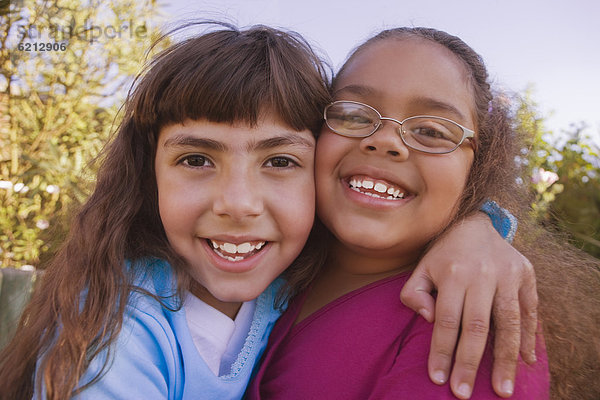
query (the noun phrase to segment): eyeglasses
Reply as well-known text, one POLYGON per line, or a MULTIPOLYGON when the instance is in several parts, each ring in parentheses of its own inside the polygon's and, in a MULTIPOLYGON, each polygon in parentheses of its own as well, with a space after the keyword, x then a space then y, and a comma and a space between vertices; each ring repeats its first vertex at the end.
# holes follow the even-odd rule
POLYGON ((361 138, 368 137, 377 131, 382 125, 382 121, 387 120, 392 121, 400 125, 398 132, 403 142, 407 147, 421 152, 435 154, 445 154, 456 150, 468 138, 475 150, 474 131, 467 128, 447 118, 426 115, 409 117, 401 121, 392 118, 384 117, 375 109, 367 104, 351 101, 335 101, 327 106, 324 111, 325 122, 332 131, 343 136, 361 138))

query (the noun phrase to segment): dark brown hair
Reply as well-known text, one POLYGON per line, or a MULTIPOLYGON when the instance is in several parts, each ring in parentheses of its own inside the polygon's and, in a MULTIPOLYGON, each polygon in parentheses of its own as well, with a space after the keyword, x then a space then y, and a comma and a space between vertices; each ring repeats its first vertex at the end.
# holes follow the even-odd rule
POLYGON ((477 149, 458 212, 452 223, 456 223, 479 209, 485 200, 492 199, 511 211, 519 219, 519 227, 514 246, 533 263, 536 272, 539 301, 539 312, 548 353, 551 376, 551 395, 553 399, 600 399, 600 271, 600 261, 569 245, 566 237, 542 228, 534 221, 530 212, 531 197, 527 191, 527 185, 519 184, 518 178, 522 173, 514 161, 525 141, 527 132, 519 132, 513 118, 509 97, 492 93, 485 65, 481 57, 459 38, 435 29, 417 27, 385 30, 365 42, 354 51, 341 69, 336 78, 344 74, 346 66, 371 44, 385 40, 423 39, 431 41, 447 48, 465 65, 473 93, 476 118, 477 149))
POLYGON ((175 268, 182 289, 190 283, 179 258, 168 244, 158 212, 154 159, 159 131, 166 125, 201 119, 222 123, 244 123, 254 126, 264 113, 273 113, 284 123, 296 130, 311 129, 316 136, 320 129, 323 108, 329 101, 328 70, 308 44, 297 34, 260 26, 240 30, 230 25, 212 22, 199 24, 213 30, 176 43, 157 56, 137 78, 125 104, 123 119, 114 138, 105 149, 93 193, 75 217, 66 243, 46 269, 44 278, 23 314, 17 333, 0 355, 0 399, 31 399, 35 385, 38 392, 43 381, 48 399, 70 398, 89 362, 115 340, 121 328, 125 306, 131 290, 141 290, 131 285, 136 266, 127 271, 124 267, 125 261, 154 256, 169 261, 175 268))

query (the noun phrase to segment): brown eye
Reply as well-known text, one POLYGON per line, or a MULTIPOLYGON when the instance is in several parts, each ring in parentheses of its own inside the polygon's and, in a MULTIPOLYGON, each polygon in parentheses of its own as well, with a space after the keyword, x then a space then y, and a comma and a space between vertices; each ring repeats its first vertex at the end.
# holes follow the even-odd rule
POLYGON ((193 167, 202 167, 206 166, 211 165, 210 161, 205 157, 201 155, 190 155, 185 157, 179 162, 181 163, 188 166, 193 167))
POLYGON ((283 157, 279 156, 281 157, 274 157, 268 160, 266 164, 267 167, 282 168, 287 168, 293 166, 297 166, 297 163, 287 157, 283 157))
POLYGON ((418 128, 411 130, 414 134, 428 137, 433 138, 437 138, 444 139, 445 137, 442 133, 434 129, 428 128, 418 128))

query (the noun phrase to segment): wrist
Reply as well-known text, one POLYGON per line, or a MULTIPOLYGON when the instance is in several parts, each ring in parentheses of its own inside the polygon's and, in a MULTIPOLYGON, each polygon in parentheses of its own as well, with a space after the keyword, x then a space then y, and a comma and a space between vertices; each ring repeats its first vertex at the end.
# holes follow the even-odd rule
POLYGON ((481 206, 480 210, 487 214, 497 232, 506 240, 511 243, 516 233, 518 222, 516 218, 507 210, 501 207, 494 201, 488 200, 481 206))

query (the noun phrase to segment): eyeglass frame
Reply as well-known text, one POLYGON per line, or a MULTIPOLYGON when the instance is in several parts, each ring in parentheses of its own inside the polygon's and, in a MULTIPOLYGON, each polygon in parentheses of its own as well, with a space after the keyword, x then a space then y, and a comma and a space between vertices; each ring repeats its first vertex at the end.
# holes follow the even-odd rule
POLYGON ((379 111, 370 105, 360 102, 348 100, 337 100, 327 105, 324 110, 323 115, 327 127, 337 134, 345 137, 354 138, 365 138, 372 135, 383 125, 383 121, 391 121, 400 125, 398 133, 403 143, 409 148, 416 151, 428 154, 447 154, 456 150, 468 139, 474 152, 476 149, 476 144, 475 131, 472 130, 448 118, 430 115, 419 115, 408 117, 401 121, 390 117, 383 117, 379 111), (453 149, 442 152, 431 152, 414 147, 405 141, 403 123, 416 118, 434 118, 449 122, 454 124, 461 128, 463 132, 463 136, 453 149), (365 135, 349 135, 337 131, 330 126, 327 119, 327 112, 330 107, 338 103, 350 103, 364 106, 374 111, 377 115, 379 119, 379 122, 371 132, 365 135))

